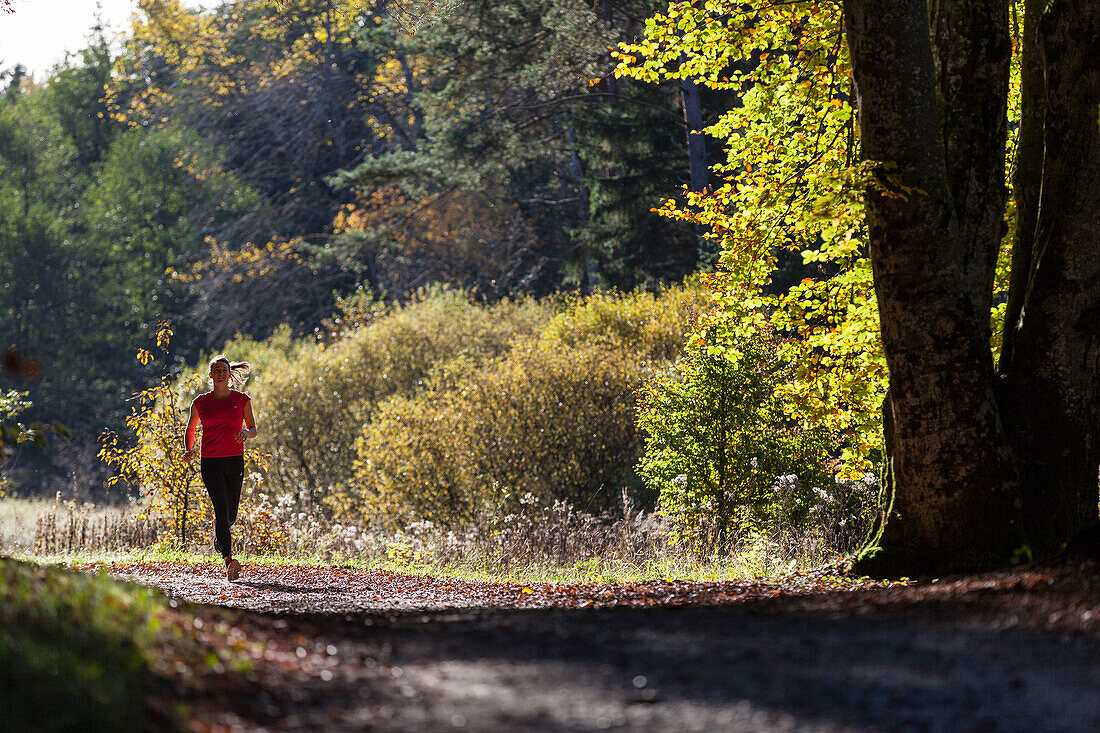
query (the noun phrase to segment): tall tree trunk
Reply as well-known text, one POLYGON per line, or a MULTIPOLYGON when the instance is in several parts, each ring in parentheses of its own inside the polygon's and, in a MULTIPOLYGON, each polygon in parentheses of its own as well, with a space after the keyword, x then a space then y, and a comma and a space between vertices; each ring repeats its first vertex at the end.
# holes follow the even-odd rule
POLYGON ((1009 31, 1008 3, 1002 0, 928 0, 933 62, 936 70, 936 92, 950 197, 956 215, 967 290, 973 301, 975 319, 984 332, 983 339, 988 344, 991 334, 990 321, 996 260, 1004 229, 1004 210, 1006 198, 1004 154, 1007 131, 1007 113, 1011 43, 1009 31))
MULTIPOLYGON (((554 120, 564 129, 569 152, 569 169, 577 199, 575 222, 570 227, 578 230, 585 226, 590 214, 589 195, 585 181, 584 167, 578 152, 576 138, 569 121, 557 115, 554 120)), ((583 259, 584 275, 582 286, 585 293, 594 292, 599 282, 600 264, 589 240, 584 247, 583 259)))
MULTIPOLYGON (((974 34, 952 35, 983 22, 985 32, 1001 36, 994 7, 962 13, 963 3, 937 2, 937 23, 944 23, 935 47, 942 56, 961 55, 935 65, 926 0, 847 0, 844 11, 858 101, 862 156, 878 164, 867 198, 870 251, 880 315, 882 340, 890 373, 889 397, 884 414, 889 479, 894 493, 893 516, 881 541, 883 550, 863 566, 870 571, 920 573, 987 564, 1007 556, 1021 536, 1014 503, 1018 478, 995 398, 985 282, 992 281, 992 260, 982 250, 995 235, 987 207, 1004 198, 982 149, 965 139, 979 131, 985 139, 1004 132, 980 130, 981 120, 943 124, 937 101, 938 79, 955 79, 964 74, 995 80, 1004 61, 992 47, 971 41, 974 34)), ((998 94, 971 84, 951 84, 952 99, 941 97, 944 115, 957 108, 981 111, 981 119, 993 118, 998 103, 982 96, 998 94)))
POLYGON ((1100 462, 1100 165, 1100 5, 1094 0, 1075 2, 1054 0, 1040 16, 1039 2, 1027 5, 1024 70, 1030 69, 1041 91, 1024 95, 1024 133, 1042 132, 1042 141, 1021 139, 1021 165, 1041 160, 1041 173, 1023 170, 1017 175, 1025 180, 1022 215, 1013 260, 1028 265, 1012 274, 1010 303, 1019 303, 1011 335, 1011 349, 1006 356, 1005 415, 1023 473, 1021 496, 1030 542, 1038 553, 1053 552, 1076 531, 1097 520, 1097 473, 1100 462))

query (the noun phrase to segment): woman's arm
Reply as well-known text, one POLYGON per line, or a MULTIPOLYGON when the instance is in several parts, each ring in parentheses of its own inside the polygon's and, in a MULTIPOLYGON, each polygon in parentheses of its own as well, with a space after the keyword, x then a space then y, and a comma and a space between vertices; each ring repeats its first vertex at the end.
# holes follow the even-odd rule
POLYGON ((258 434, 250 400, 244 404, 243 415, 245 429, 237 432, 237 438, 242 444, 246 439, 256 437, 258 434))
POLYGON ((191 460, 193 457, 193 449, 195 438, 196 428, 199 421, 199 415, 194 403, 191 403, 187 424, 185 429, 184 440, 185 449, 184 460, 191 460))

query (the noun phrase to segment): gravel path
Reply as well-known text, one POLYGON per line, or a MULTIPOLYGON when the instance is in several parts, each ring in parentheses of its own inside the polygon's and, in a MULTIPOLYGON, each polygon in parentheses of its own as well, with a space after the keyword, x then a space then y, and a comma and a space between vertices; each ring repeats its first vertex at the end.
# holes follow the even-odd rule
POLYGON ((477 583, 369 571, 251 567, 236 584, 218 579, 213 566, 111 566, 112 575, 158 587, 177 599, 218 606, 188 607, 208 620, 210 633, 232 639, 255 660, 247 673, 224 675, 194 702, 192 727, 207 730, 542 730, 827 731, 868 730, 959 731, 1100 731, 1100 572, 1089 564, 1020 570, 897 587, 844 584, 826 576, 790 578, 780 583, 706 584, 672 583, 566 586, 477 583))

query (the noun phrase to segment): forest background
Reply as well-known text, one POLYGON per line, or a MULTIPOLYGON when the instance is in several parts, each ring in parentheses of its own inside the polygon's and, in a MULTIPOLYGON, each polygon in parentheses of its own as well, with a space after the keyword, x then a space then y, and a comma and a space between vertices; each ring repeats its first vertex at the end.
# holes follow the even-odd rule
POLYGON ((0 117, 0 251, 7 418, 62 424, 70 435, 41 450, 8 444, 3 476, 8 493, 96 500, 153 499, 169 537, 187 543, 186 521, 204 522, 194 473, 178 466, 179 411, 202 386, 203 358, 221 350, 258 366, 249 387, 262 425, 250 481, 254 546, 272 545, 304 514, 351 531, 478 531, 504 537, 508 518, 630 528, 697 551, 727 550, 733 540, 781 534, 818 554, 855 548, 879 508, 876 471, 885 376, 865 248, 855 123, 839 7, 788 4, 747 12, 731 7, 542 0, 432 7, 391 3, 252 0, 196 12, 170 0, 142 0, 134 27, 118 53, 94 30, 87 49, 37 85, 17 66, 5 70, 0 117), (695 11, 692 24, 719 35, 690 37, 676 29, 695 11), (640 529, 647 514, 665 524, 640 529))

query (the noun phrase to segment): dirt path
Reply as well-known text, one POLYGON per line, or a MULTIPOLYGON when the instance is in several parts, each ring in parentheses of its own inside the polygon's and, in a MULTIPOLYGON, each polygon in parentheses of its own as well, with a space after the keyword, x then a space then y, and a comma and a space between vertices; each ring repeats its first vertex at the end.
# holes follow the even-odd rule
POLYGON ((206 622, 201 632, 214 643, 221 639, 253 661, 247 673, 222 672, 187 693, 194 696, 189 714, 195 729, 298 730, 726 730, 1100 731, 1100 571, 1092 564, 1027 569, 900 587, 854 587, 823 575, 794 577, 781 583, 708 584, 654 583, 611 586, 563 586, 472 583, 368 571, 253 567, 235 584, 216 578, 214 567, 164 565, 113 565, 111 575, 156 586, 178 599, 217 606, 188 608, 206 622))

